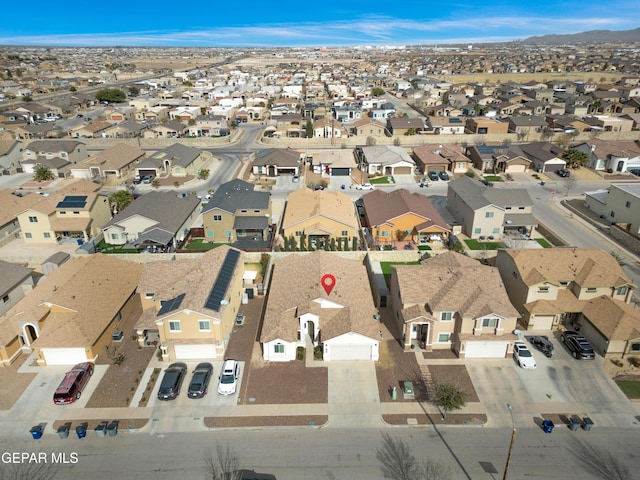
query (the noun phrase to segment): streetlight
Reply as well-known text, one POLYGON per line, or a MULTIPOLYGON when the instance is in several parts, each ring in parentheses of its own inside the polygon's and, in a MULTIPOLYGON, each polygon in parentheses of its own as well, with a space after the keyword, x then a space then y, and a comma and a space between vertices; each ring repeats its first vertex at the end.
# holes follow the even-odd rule
POLYGON ((503 480, 507 480, 509 466, 510 464, 513 448, 515 442, 517 430, 516 429, 513 416, 512 406, 509 402, 506 405, 510 413, 512 424, 512 433, 506 462, 504 471, 503 480))

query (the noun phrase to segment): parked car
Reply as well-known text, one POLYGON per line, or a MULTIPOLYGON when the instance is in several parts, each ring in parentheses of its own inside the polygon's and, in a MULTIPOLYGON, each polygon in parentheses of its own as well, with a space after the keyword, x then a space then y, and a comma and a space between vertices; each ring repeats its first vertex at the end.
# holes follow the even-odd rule
POLYGON ((136 185, 140 184, 142 181, 142 176, 140 175, 135 175, 132 183, 136 185))
POLYGON ((236 315, 236 319, 235 323, 237 326, 241 326, 244 324, 245 316, 243 313, 239 313, 236 315))
POLYGON ((442 171, 438 173, 440 179, 444 181, 448 181, 450 178, 448 173, 444 171, 442 171))
POLYGON ((365 183, 361 184, 355 186, 356 190, 373 190, 376 188, 370 183, 365 183))
POLYGON ((561 333, 560 338, 562 342, 566 345, 574 358, 582 360, 595 360, 595 353, 589 341, 584 337, 575 331, 568 330, 561 333))
POLYGON ((155 177, 154 175, 146 175, 142 178, 142 182, 145 184, 151 184, 153 181, 155 177))
POLYGON ((292 177, 292 181, 295 182, 299 182, 300 176, 299 178, 299 174, 294 174, 292 177))
POLYGON ((201 398, 207 393, 209 381, 213 371, 213 367, 211 363, 199 363, 196 367, 193 373, 191 381, 188 390, 188 398, 201 398))
POLYGON ((235 360, 225 360, 223 364, 221 373, 219 380, 218 393, 224 395, 230 395, 235 393, 237 388, 237 382, 239 374, 239 363, 235 360))
POLYGON ((57 388, 53 396, 53 400, 54 404, 69 404, 80 398, 82 392, 93 373, 94 369, 93 363, 88 362, 84 362, 76 365, 67 373, 57 388))
POLYGON ((528 348, 526 344, 522 341, 516 341, 514 344, 513 358, 514 357, 520 367, 524 369, 535 369, 537 365, 532 353, 528 348))
POLYGON ((539 336, 527 336, 525 337, 529 342, 546 356, 550 358, 552 354, 554 347, 553 343, 552 343, 547 336, 541 335, 539 336))
POLYGON ((187 370, 186 364, 178 362, 170 365, 165 371, 158 393, 158 400, 173 400, 179 395, 182 383, 186 374, 187 370))
POLYGON ((558 175, 561 177, 569 177, 570 175, 570 171, 567 169, 563 168, 556 171, 557 175, 558 175))
POLYGON ((480 181, 482 183, 486 186, 491 187, 493 186, 493 183, 484 178, 481 178, 480 181))
POLYGON ((434 171, 430 171, 429 170, 428 175, 429 180, 434 181, 438 181, 439 179, 438 174, 434 171))

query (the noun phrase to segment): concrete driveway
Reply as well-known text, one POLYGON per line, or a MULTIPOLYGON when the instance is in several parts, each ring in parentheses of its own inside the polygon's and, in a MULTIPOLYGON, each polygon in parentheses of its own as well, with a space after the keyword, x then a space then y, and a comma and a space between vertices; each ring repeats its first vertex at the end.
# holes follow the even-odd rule
POLYGON ((511 422, 506 403, 512 404, 516 425, 532 426, 535 417, 542 417, 546 413, 564 414, 569 416, 573 414, 590 416, 596 424, 604 426, 629 426, 634 422, 638 410, 626 397, 609 377, 603 369, 603 358, 597 357, 595 361, 583 361, 575 360, 557 338, 551 337, 555 347, 553 358, 549 358, 532 348, 537 364, 536 370, 526 370, 519 368, 512 358, 491 360, 472 359, 466 363, 471 378, 477 393, 487 412, 488 420, 487 426, 496 427, 510 427, 511 422))

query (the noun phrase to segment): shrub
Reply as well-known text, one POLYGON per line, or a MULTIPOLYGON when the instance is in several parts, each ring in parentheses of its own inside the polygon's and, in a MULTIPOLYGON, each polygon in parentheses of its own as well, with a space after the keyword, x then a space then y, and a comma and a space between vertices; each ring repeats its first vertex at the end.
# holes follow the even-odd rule
POLYGON ((304 347, 303 347, 299 346, 301 347, 297 347, 296 354, 296 360, 303 361, 304 359, 304 347))
POLYGON ((465 176, 467 176, 471 178, 475 178, 475 172, 472 170, 470 169, 465 172, 465 176))
POLYGON ((629 357, 628 360, 629 362, 632 366, 637 368, 640 367, 640 358, 638 357, 629 357))

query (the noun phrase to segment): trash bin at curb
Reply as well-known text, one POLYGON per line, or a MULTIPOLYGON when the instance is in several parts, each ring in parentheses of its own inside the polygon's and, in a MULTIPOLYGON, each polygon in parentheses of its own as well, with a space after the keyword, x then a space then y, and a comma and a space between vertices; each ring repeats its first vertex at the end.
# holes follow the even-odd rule
POLYGON ((575 416, 572 416, 570 419, 569 427, 571 431, 577 431, 579 427, 581 422, 579 417, 575 416))
POLYGON ((554 425, 553 421, 551 420, 544 420, 543 423, 543 429, 545 433, 550 433, 553 431, 554 425))
POLYGON ((109 422, 103 421, 98 424, 98 425, 95 429, 96 432, 99 437, 105 437, 108 423, 109 422))
POLYGON ((583 422, 583 429, 586 431, 590 431, 594 423, 589 417, 584 417, 583 422))
POLYGON ((111 436, 116 436, 118 431, 118 423, 120 423, 116 420, 113 420, 107 427, 107 431, 110 437, 111 436))
POLYGON ((43 431, 42 425, 35 425, 37 426, 33 426, 30 430, 31 436, 32 434, 33 439, 39 439, 42 437, 43 431))
POLYGON ((57 432, 60 438, 64 439, 68 438, 69 433, 70 423, 66 423, 58 427, 57 432))
POLYGON ((81 439, 86 437, 87 422, 84 422, 76 426, 76 433, 78 438, 81 439))

